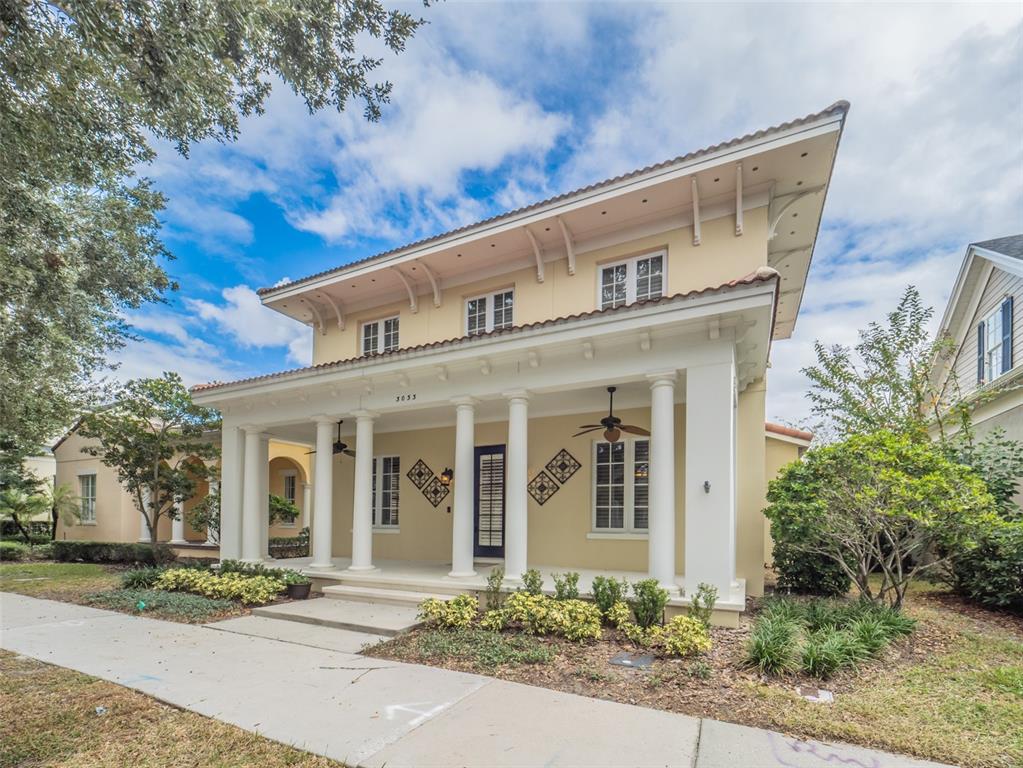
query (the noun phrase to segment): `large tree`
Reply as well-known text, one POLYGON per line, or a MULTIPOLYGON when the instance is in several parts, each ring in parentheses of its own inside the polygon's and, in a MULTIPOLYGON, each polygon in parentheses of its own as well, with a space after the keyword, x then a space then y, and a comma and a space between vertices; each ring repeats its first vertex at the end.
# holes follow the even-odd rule
POLYGON ((200 482, 215 473, 209 465, 220 453, 210 433, 220 427, 216 411, 195 405, 177 374, 165 373, 161 378, 139 379, 127 383, 118 393, 114 404, 86 415, 79 426, 79 434, 94 441, 83 450, 88 454, 100 457, 104 464, 115 469, 121 482, 146 520, 152 544, 156 544, 160 518, 177 519, 181 502, 193 497, 200 482))
POLYGON ((99 394, 91 379, 104 367, 108 353, 130 337, 123 311, 160 299, 172 285, 162 265, 169 255, 157 237, 163 198, 139 172, 155 157, 149 138, 168 140, 185 154, 192 142, 209 138, 230 141, 238 135, 240 116, 261 112, 273 81, 279 81, 303 98, 310 111, 328 108, 343 110, 352 99, 362 101, 366 118, 376 120, 390 93, 390 83, 373 81, 381 58, 362 55, 358 49, 368 36, 380 40, 381 49, 399 53, 423 21, 405 12, 385 9, 379 0, 70 0, 0 0, 0 439, 31 447, 52 436, 99 394))

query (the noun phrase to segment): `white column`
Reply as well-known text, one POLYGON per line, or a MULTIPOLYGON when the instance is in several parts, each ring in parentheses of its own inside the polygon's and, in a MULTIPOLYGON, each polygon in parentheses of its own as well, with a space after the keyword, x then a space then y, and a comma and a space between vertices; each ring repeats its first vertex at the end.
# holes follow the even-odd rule
POLYGON ((150 493, 148 488, 144 488, 141 493, 143 506, 145 510, 145 514, 140 512, 140 526, 139 541, 149 543, 151 539, 149 526, 146 517, 149 513, 150 493))
POLYGON ((265 499, 260 498, 261 484, 260 472, 261 464, 261 453, 260 449, 261 433, 259 427, 245 427, 245 434, 242 513, 242 559, 251 562, 262 561, 262 554, 260 550, 263 517, 261 513, 266 504, 265 499))
POLYGON ((308 528, 310 525, 312 505, 312 484, 306 482, 302 484, 302 505, 301 528, 308 528))
POLYGON ((678 592, 678 586, 675 581, 675 553, 676 549, 675 516, 675 468, 674 399, 676 372, 649 375, 651 390, 651 431, 649 451, 649 479, 648 568, 650 577, 657 579, 660 585, 672 592, 678 592))
POLYGON ((722 598, 729 594, 735 572, 735 419, 736 387, 734 361, 730 352, 728 361, 690 368, 686 370, 685 509, 685 581, 687 594, 692 595, 699 583, 704 582, 717 587, 722 598))
POLYGON ((512 580, 518 580, 527 568, 528 512, 527 478, 528 470, 528 397, 526 391, 507 393, 509 401, 508 437, 506 479, 505 558, 506 576, 512 580))
POLYGON ((474 459, 475 438, 474 433, 474 399, 466 397, 454 400, 456 407, 456 423, 453 514, 452 527, 452 568, 449 577, 462 578, 475 576, 473 551, 474 505, 474 478, 475 474, 474 459))
POLYGON ((372 561, 372 475, 374 413, 360 410, 356 415, 355 475, 354 479, 352 560, 349 570, 356 571, 375 571, 372 561))
POLYGON ((260 512, 261 519, 259 551, 260 557, 264 560, 270 560, 268 545, 270 523, 269 518, 269 435, 261 434, 259 444, 259 474, 261 507, 260 512))
MULTIPOLYGON (((220 482, 211 478, 208 484, 208 495, 214 496, 218 493, 220 486, 220 482)), ((207 531, 205 543, 207 545, 215 545, 218 543, 212 539, 212 530, 207 526, 207 531)), ((223 523, 223 513, 221 508, 221 523, 223 523)))
POLYGON ((312 522, 311 532, 313 561, 309 568, 325 570, 333 569, 332 554, 332 515, 333 509, 332 498, 333 494, 332 453, 334 422, 332 418, 320 417, 316 423, 316 439, 314 459, 314 490, 315 500, 313 506, 315 516, 312 522))
POLYGON ((223 427, 222 431, 221 470, 220 539, 219 543, 221 560, 228 559, 240 559, 242 555, 242 520, 245 443, 246 439, 244 430, 238 427, 223 427))
POLYGON ((171 544, 187 544, 184 532, 185 525, 184 516, 184 505, 183 501, 176 501, 174 505, 175 517, 172 521, 172 527, 171 544))

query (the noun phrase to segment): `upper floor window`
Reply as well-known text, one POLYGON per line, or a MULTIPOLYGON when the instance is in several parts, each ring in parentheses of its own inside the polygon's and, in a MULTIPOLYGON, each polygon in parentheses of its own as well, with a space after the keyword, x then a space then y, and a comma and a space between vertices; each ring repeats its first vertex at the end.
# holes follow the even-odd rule
POLYGON ((604 265, 600 268, 600 309, 607 309, 662 296, 664 288, 665 251, 661 251, 610 264, 604 265))
POLYGON ((399 349, 399 320, 398 316, 364 323, 362 327, 362 354, 364 355, 387 352, 399 349))
POLYGON ((977 383, 991 382, 1012 368, 1013 319, 1013 300, 1011 296, 1004 299, 1000 306, 988 315, 977 327, 978 350, 977 355, 977 383))
POLYGON ((84 523, 90 523, 95 522, 96 518, 95 514, 96 498, 96 474, 84 474, 79 476, 80 516, 80 521, 84 523))
POLYGON ((508 289, 468 299, 466 303, 466 335, 475 335, 513 326, 514 290, 508 289))
POLYGON ((648 530, 649 508, 649 439, 626 439, 613 443, 599 441, 594 443, 593 504, 593 529, 599 532, 629 532, 644 533, 648 530))
POLYGON ((374 527, 394 528, 398 527, 400 464, 400 458, 396 456, 378 456, 373 458, 372 469, 373 523, 374 527))

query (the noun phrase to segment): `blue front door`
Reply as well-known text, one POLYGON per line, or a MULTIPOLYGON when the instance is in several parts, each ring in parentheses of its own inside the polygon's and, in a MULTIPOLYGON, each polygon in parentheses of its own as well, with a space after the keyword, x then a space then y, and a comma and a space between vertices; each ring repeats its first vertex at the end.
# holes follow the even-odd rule
POLYGON ((505 478, 505 445, 493 445, 491 446, 476 446, 475 453, 474 555, 482 557, 504 557, 504 500, 505 478))

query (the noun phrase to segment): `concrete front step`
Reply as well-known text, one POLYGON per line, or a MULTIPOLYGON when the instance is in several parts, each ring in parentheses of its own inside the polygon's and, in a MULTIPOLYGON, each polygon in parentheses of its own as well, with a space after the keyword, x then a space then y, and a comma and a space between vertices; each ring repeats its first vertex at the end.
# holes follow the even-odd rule
POLYGON ((424 592, 382 587, 373 587, 343 583, 338 585, 329 586, 322 589, 324 596, 333 599, 417 608, 423 601, 429 598, 435 598, 443 600, 450 600, 455 594, 436 592, 424 592))
POLYGON ((297 601, 255 608, 251 612, 253 616, 315 625, 391 637, 418 625, 417 609, 412 606, 334 599, 314 598, 303 601, 297 601))
POLYGON ((205 628, 294 644, 347 653, 360 653, 367 647, 389 639, 389 636, 298 622, 250 615, 206 624, 205 628))
MULTIPOLYGON (((393 590, 425 593, 429 596, 444 597, 449 598, 470 591, 478 591, 486 588, 482 583, 462 582, 444 577, 432 577, 420 575, 387 576, 379 574, 355 575, 347 573, 341 573, 332 584, 383 590, 393 590)), ((315 577, 324 575, 313 571, 306 574, 315 577)))

